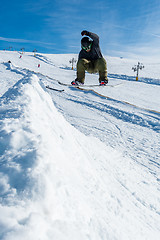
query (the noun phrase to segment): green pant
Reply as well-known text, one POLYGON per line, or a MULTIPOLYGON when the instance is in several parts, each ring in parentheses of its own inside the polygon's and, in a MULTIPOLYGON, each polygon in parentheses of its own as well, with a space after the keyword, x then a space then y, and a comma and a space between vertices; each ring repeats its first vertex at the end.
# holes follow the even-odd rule
POLYGON ((96 60, 92 60, 82 59, 78 60, 77 65, 77 80, 80 82, 84 83, 85 77, 85 71, 89 72, 90 73, 99 73, 99 82, 101 82, 103 80, 107 80, 107 64, 105 59, 104 58, 100 58, 96 60))

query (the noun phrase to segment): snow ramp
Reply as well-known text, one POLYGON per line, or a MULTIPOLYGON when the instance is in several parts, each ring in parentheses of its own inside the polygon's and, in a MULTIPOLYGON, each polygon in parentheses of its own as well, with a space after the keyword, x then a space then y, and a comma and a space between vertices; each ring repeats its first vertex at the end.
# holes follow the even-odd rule
POLYGON ((81 133, 68 123, 60 113, 58 112, 45 88, 35 75, 25 76, 6 92, 0 99, 1 103, 0 134, 0 167, 0 239, 5 240, 26 240, 30 239, 39 240, 80 240, 141 239, 159 239, 159 225, 158 198, 156 189, 151 197, 145 203, 146 192, 150 187, 149 183, 153 178, 139 166, 128 159, 122 158, 121 154, 117 152, 95 138, 86 136, 81 133))

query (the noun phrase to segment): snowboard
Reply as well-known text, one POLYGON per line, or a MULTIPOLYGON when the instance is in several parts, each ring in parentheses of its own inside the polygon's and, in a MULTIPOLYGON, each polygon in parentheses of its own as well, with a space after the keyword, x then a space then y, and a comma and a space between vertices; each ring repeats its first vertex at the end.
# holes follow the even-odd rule
POLYGON ((102 85, 96 84, 89 84, 75 85, 64 83, 63 83, 59 81, 58 82, 59 84, 65 86, 78 87, 76 88, 81 87, 115 87, 122 84, 123 83, 111 84, 102 85))

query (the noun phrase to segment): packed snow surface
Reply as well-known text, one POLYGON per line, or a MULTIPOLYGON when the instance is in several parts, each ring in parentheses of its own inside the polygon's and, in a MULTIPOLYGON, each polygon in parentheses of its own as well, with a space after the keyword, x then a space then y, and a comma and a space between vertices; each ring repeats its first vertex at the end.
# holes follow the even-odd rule
MULTIPOLYGON (((26 53, 20 58, 19 52, 8 52, 0 51, 0 187, 0 240, 7 240, 103 240, 160 240, 160 234, 160 129, 160 63, 149 60, 143 61, 145 68, 139 72, 139 81, 135 81, 135 74, 131 68, 137 64, 137 60, 106 57, 108 68, 109 86, 103 87, 88 87, 84 86, 79 89, 74 87, 58 85, 58 81, 69 84, 76 76, 76 69, 72 70, 69 62, 73 57, 77 59, 77 55, 70 54, 66 55, 51 55, 26 53), (46 89, 48 85, 55 90, 46 89), (60 92, 56 90, 64 90, 60 92)), ((86 73, 86 84, 98 84, 98 75, 86 73)))

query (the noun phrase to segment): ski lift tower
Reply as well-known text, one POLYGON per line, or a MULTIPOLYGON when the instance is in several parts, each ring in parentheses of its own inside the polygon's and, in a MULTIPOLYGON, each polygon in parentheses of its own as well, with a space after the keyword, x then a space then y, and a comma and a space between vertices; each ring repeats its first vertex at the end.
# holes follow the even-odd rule
POLYGON ((22 48, 21 49, 21 54, 23 54, 25 49, 24 47, 22 48))
POLYGON ((142 63, 138 62, 138 64, 133 67, 132 68, 133 71, 137 73, 136 76, 136 81, 138 81, 138 78, 139 70, 141 70, 145 67, 144 66, 142 63))
POLYGON ((34 57, 36 57, 36 55, 37 49, 35 49, 33 50, 34 54, 34 57))
POLYGON ((75 62, 76 64, 76 60, 73 58, 68 62, 71 63, 72 63, 72 69, 73 71, 73 66, 75 62))

